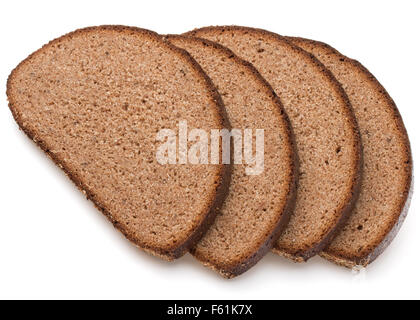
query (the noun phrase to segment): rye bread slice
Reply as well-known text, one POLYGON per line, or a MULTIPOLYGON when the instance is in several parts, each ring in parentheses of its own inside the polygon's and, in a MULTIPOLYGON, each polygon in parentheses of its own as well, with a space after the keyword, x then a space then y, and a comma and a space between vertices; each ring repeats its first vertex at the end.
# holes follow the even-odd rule
MULTIPOLYGON (((263 129, 265 149, 264 160, 264 169, 259 175, 246 175, 246 164, 234 164, 228 195, 214 223, 200 241, 190 252, 205 265, 219 272, 226 277, 234 277, 246 271, 258 262, 272 247, 287 223, 295 202, 295 179, 297 171, 293 140, 289 121, 278 98, 268 84, 250 64, 234 55, 232 51, 216 43, 202 39, 183 36, 167 36, 171 43, 188 51, 213 81, 224 102, 232 128, 241 130, 252 129, 254 135, 256 129, 263 129)), ((240 151, 244 154, 242 146, 240 151)))
POLYGON ((357 61, 347 58, 329 45, 320 42, 298 38, 288 38, 293 43, 316 56, 334 75, 342 85, 352 104, 360 129, 363 146, 364 168, 360 196, 348 221, 334 240, 320 255, 340 265, 351 267, 359 265, 366 266, 374 260, 381 254, 394 238, 401 226, 407 213, 412 189, 412 161, 409 140, 402 119, 394 102, 387 92, 372 74, 357 61))
POLYGON ((270 83, 281 100, 290 119, 296 140, 300 166, 296 208, 288 225, 276 244, 274 252, 300 262, 306 260, 320 252, 328 243, 349 214, 357 197, 360 182, 361 156, 361 145, 357 124, 347 97, 340 85, 331 74, 316 58, 290 43, 283 37, 264 30, 232 26, 224 27, 208 27, 192 31, 189 35, 205 38, 223 44, 244 59, 252 63, 266 80, 270 83))
POLYGON ((139 247, 153 254, 169 260, 180 257, 196 243, 211 222, 224 199, 228 185, 231 169, 230 165, 162 165, 157 162, 157 132, 163 128, 177 131, 178 120, 186 120, 190 127, 208 130, 229 128, 222 101, 211 82, 199 66, 185 51, 173 46, 157 34, 147 30, 120 26, 101 26, 78 30, 52 41, 31 55, 17 66, 10 75, 7 86, 7 94, 11 111, 20 128, 48 154, 52 159, 124 235, 139 247))

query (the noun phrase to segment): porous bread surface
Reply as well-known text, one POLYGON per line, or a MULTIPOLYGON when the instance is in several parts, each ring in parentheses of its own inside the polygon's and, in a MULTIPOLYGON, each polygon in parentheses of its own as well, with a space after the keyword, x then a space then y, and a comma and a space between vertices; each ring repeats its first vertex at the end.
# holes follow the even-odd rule
POLYGON ((228 277, 236 276, 253 266, 271 248, 288 220, 294 202, 296 163, 290 125, 278 98, 270 87, 252 66, 237 57, 229 50, 213 42, 207 40, 182 36, 167 36, 171 43, 188 51, 213 81, 224 102, 232 128, 239 129, 252 129, 254 135, 256 129, 264 129, 264 171, 258 175, 247 175, 245 171, 247 164, 234 164, 229 192, 223 205, 213 224, 201 240, 190 252, 202 262, 228 277))
POLYGON ((242 27, 229 26, 225 27, 208 27, 192 31, 187 34, 215 41, 229 48, 242 58, 251 62, 274 89, 282 102, 291 122, 295 137, 300 165, 296 207, 289 224, 274 247, 275 252, 297 261, 304 261, 323 249, 331 239, 350 211, 357 197, 360 179, 361 147, 357 124, 346 96, 339 84, 323 65, 311 55, 290 43, 281 36, 262 30, 242 27))
POLYGON ((53 41, 31 55, 18 66, 9 77, 7 91, 10 109, 19 125, 67 174, 124 235, 146 251, 170 260, 181 256, 199 239, 223 200, 229 179, 230 165, 160 165, 156 158, 157 144, 156 135, 159 130, 165 128, 177 131, 178 120, 187 120, 190 127, 208 130, 229 127, 221 101, 213 85, 195 61, 184 51, 171 45, 160 36, 147 30, 118 26, 102 26, 78 30, 53 41))
POLYGON ((407 212, 412 181, 412 162, 409 141, 403 122, 394 102, 385 90, 369 71, 358 62, 344 56, 328 45, 320 42, 298 38, 288 38, 295 44, 316 56, 324 65, 328 67, 342 85, 351 101, 360 129, 363 146, 364 162, 362 184, 359 198, 347 222, 337 236, 321 255, 341 265, 352 267, 359 265, 365 266, 374 260, 386 247, 392 240, 402 223, 407 212))

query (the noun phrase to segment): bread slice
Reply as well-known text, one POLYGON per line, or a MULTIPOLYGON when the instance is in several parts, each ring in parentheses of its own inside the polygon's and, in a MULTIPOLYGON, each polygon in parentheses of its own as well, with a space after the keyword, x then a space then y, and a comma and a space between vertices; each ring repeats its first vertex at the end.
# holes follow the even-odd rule
POLYGON ((241 27, 227 26, 225 27, 208 27, 192 31, 187 34, 215 41, 227 47, 244 59, 252 63, 266 80, 270 83, 281 100, 290 119, 295 136, 300 164, 299 181, 296 208, 287 227, 275 246, 274 251, 296 261, 305 261, 323 249, 332 238, 351 210, 358 195, 361 164, 361 145, 356 121, 347 97, 339 84, 328 70, 315 58, 301 49, 291 44, 281 36, 263 30, 241 27))
MULTIPOLYGON (((289 121, 278 98, 268 84, 250 64, 240 59, 229 50, 213 42, 207 40, 182 36, 167 36, 171 43, 188 51, 210 77, 221 95, 225 105, 232 128, 241 130, 252 129, 255 136, 256 129, 264 129, 264 170, 257 175, 246 175, 247 164, 234 164, 232 178, 228 195, 214 223, 201 240, 190 252, 205 265, 216 270, 226 277, 234 277, 251 268, 271 248, 289 219, 295 201, 295 191, 296 163, 293 140, 289 121)), ((243 145, 239 150, 244 154, 243 145)))
POLYGON ((378 255, 382 253, 396 235, 408 211, 412 182, 412 161, 409 140, 403 122, 395 104, 386 91, 370 72, 358 62, 344 56, 328 45, 320 42, 298 38, 288 38, 295 44, 316 56, 325 66, 329 68, 344 88, 352 104, 359 125, 363 145, 364 167, 362 184, 360 196, 348 221, 335 239, 320 255, 338 264, 350 267, 358 265, 365 266, 372 262, 378 255))
POLYGON ((21 129, 47 153, 52 159, 125 236, 142 249, 169 260, 180 257, 197 241, 208 226, 223 201, 229 183, 230 165, 161 165, 157 160, 156 152, 160 142, 155 140, 160 129, 178 130, 178 121, 185 120, 190 127, 208 130, 229 128, 220 97, 209 79, 195 61, 184 51, 171 45, 160 36, 147 30, 118 26, 101 26, 78 30, 52 41, 28 57, 10 75, 7 86, 9 105, 14 117, 21 129))

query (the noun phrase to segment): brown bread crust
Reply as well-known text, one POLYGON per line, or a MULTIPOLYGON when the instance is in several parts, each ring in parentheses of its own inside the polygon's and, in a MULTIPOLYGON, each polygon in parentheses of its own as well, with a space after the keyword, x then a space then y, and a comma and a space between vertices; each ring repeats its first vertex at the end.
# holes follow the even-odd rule
POLYGON ((314 256, 323 250, 331 241, 347 220, 356 202, 360 192, 363 162, 363 156, 361 140, 358 125, 351 105, 346 93, 330 71, 314 56, 288 41, 286 37, 261 29, 238 26, 210 26, 193 30, 185 33, 187 35, 206 38, 206 34, 216 34, 223 30, 254 33, 254 32, 268 37, 274 41, 278 41, 282 43, 287 43, 295 52, 314 64, 323 75, 327 76, 334 89, 341 97, 343 101, 343 109, 349 121, 351 122, 354 140, 352 145, 354 157, 352 172, 352 182, 347 194, 346 200, 342 203, 341 207, 337 209, 337 216, 329 231, 322 236, 317 243, 313 244, 312 247, 302 250, 297 251, 292 248, 274 246, 273 251, 296 262, 303 262, 314 256))
POLYGON ((227 56, 240 66, 243 66, 250 71, 262 90, 267 92, 271 96, 273 101, 278 107, 280 116, 280 120, 286 127, 288 139, 286 146, 289 145, 290 168, 291 168, 288 180, 288 188, 287 197, 285 200, 285 204, 279 213, 277 223, 273 225, 271 233, 262 239, 259 244, 256 242, 254 252, 241 261, 233 261, 229 264, 220 265, 197 252, 195 246, 190 250, 191 254, 204 265, 218 272, 223 276, 227 278, 233 278, 245 272, 255 265, 263 256, 272 249, 275 243, 287 224, 294 209, 296 201, 296 192, 298 176, 298 167, 299 163, 296 150, 295 141, 291 125, 287 115, 280 100, 270 85, 261 75, 251 63, 240 58, 229 49, 215 42, 201 38, 187 36, 185 35, 167 35, 167 39, 192 40, 197 41, 202 43, 206 46, 211 47, 221 52, 227 56))
POLYGON ((230 129, 230 124, 228 120, 224 106, 219 94, 211 81, 194 59, 184 50, 178 48, 166 41, 163 37, 152 31, 135 27, 131 27, 116 25, 104 25, 79 29, 51 41, 30 55, 17 66, 10 74, 7 83, 7 94, 9 102, 9 107, 15 120, 23 132, 42 149, 53 162, 64 171, 70 179, 86 196, 108 219, 114 226, 118 230, 129 240, 138 247, 149 253, 169 261, 179 258, 187 252, 190 248, 196 244, 213 221, 225 198, 230 181, 231 171, 231 165, 228 164, 220 166, 219 179, 213 199, 209 202, 207 213, 203 216, 201 221, 183 243, 164 250, 159 248, 151 247, 139 242, 131 231, 124 225, 115 220, 110 213, 99 201, 92 190, 79 179, 76 173, 67 168, 65 162, 56 154, 50 151, 49 146, 37 136, 37 133, 25 127, 17 109, 14 97, 11 93, 13 79, 15 75, 24 64, 30 63, 35 56, 41 53, 55 43, 80 34, 111 31, 122 33, 143 35, 141 34, 146 34, 164 43, 167 47, 193 67, 194 70, 205 80, 208 92, 210 93, 218 109, 219 121, 223 128, 230 129))
POLYGON ((319 255, 339 265, 351 268, 358 266, 365 267, 376 259, 387 247, 392 241, 400 229, 407 215, 411 200, 413 191, 413 164, 409 139, 401 116, 395 103, 386 90, 369 70, 364 67, 361 63, 342 54, 334 48, 325 43, 308 39, 295 37, 287 38, 298 46, 303 46, 308 45, 320 50, 327 56, 332 56, 343 64, 349 65, 349 69, 354 68, 362 73, 367 81, 375 87, 377 92, 387 103, 383 107, 391 110, 396 125, 404 145, 404 158, 408 159, 405 164, 404 172, 405 176, 404 191, 398 205, 400 210, 393 212, 391 222, 386 227, 380 240, 370 245, 370 251, 359 255, 349 255, 339 250, 334 250, 331 246, 327 248, 319 255))

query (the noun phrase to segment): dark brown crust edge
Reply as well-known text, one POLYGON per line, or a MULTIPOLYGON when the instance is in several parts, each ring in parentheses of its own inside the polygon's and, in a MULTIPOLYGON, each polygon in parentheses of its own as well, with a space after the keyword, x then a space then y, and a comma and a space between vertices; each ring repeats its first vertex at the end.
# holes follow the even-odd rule
POLYGON ((129 240, 138 247, 149 253, 169 261, 179 258, 187 252, 190 248, 196 244, 211 224, 225 199, 230 181, 232 169, 230 164, 220 166, 219 182, 212 202, 208 207, 207 214, 203 216, 202 220, 191 233, 190 236, 181 243, 176 245, 172 248, 164 249, 151 247, 139 242, 124 226, 116 221, 109 212, 97 199, 95 195, 65 164, 60 157, 50 151, 48 146, 36 136, 36 133, 24 127, 23 122, 14 107, 14 100, 11 94, 11 83, 14 75, 24 63, 29 63, 34 56, 52 44, 67 38, 81 33, 110 30, 111 31, 145 34, 165 43, 169 49, 176 53, 194 68, 198 75, 204 78, 208 90, 218 108, 219 121, 222 127, 230 129, 230 125, 225 108, 219 94, 211 81, 198 64, 186 51, 172 45, 155 32, 135 27, 130 27, 118 25, 104 25, 102 26, 89 27, 76 30, 51 41, 32 53, 15 68, 8 77, 7 86, 7 94, 9 102, 9 107, 15 120, 22 131, 44 151, 47 155, 57 166, 61 168, 70 179, 86 196, 107 218, 113 225, 118 230, 129 240))
POLYGON ((242 274, 258 263, 273 247, 275 243, 288 223, 295 206, 296 200, 298 173, 299 162, 297 156, 295 139, 290 121, 279 98, 274 91, 270 84, 266 81, 252 64, 240 58, 229 49, 215 42, 206 39, 184 35, 166 35, 167 38, 195 39, 206 45, 222 51, 233 59, 236 63, 249 69, 251 73, 272 98, 274 103, 278 106, 280 118, 285 125, 289 140, 286 144, 290 146, 289 154, 291 171, 289 177, 289 185, 286 199, 279 218, 272 231, 265 240, 256 246, 257 250, 242 261, 238 263, 227 266, 222 266, 201 256, 196 254, 193 247, 190 251, 193 256, 204 265, 218 272, 223 276, 227 278, 232 278, 242 274))
POLYGON ((209 31, 219 31, 222 29, 235 31, 235 30, 251 32, 258 32, 271 37, 277 41, 288 44, 294 50, 300 54, 309 58, 330 81, 338 94, 342 97, 345 106, 344 110, 347 114, 353 128, 354 138, 354 143, 353 147, 355 156, 354 163, 352 182, 348 197, 339 210, 340 214, 333 227, 323 236, 321 240, 308 250, 295 252, 282 248, 274 247, 273 252, 297 262, 304 262, 316 255, 328 246, 328 245, 345 223, 350 215, 354 207, 360 193, 363 163, 363 152, 360 134, 357 122, 350 102, 346 93, 343 89, 341 85, 334 76, 316 57, 290 42, 287 38, 278 34, 262 29, 237 26, 210 26, 192 30, 184 34, 196 37, 196 33, 204 30, 209 31))
POLYGON ((376 259, 389 245, 395 237, 400 229, 408 213, 412 197, 414 184, 413 173, 413 162, 409 138, 400 113, 395 103, 389 94, 372 73, 358 61, 347 57, 331 46, 325 43, 308 39, 296 37, 289 37, 295 41, 300 41, 309 43, 315 46, 320 47, 339 58, 343 62, 348 63, 363 73, 372 84, 376 87, 378 91, 388 103, 388 107, 390 107, 394 115, 394 119, 405 144, 405 150, 408 161, 405 172, 407 173, 406 182, 404 190, 404 196, 401 201, 399 213, 394 217, 394 222, 391 228, 385 233, 386 235, 381 242, 377 244, 372 252, 363 257, 349 257, 334 251, 326 249, 320 253, 320 256, 332 262, 345 267, 352 268, 359 266, 365 267, 376 259))

